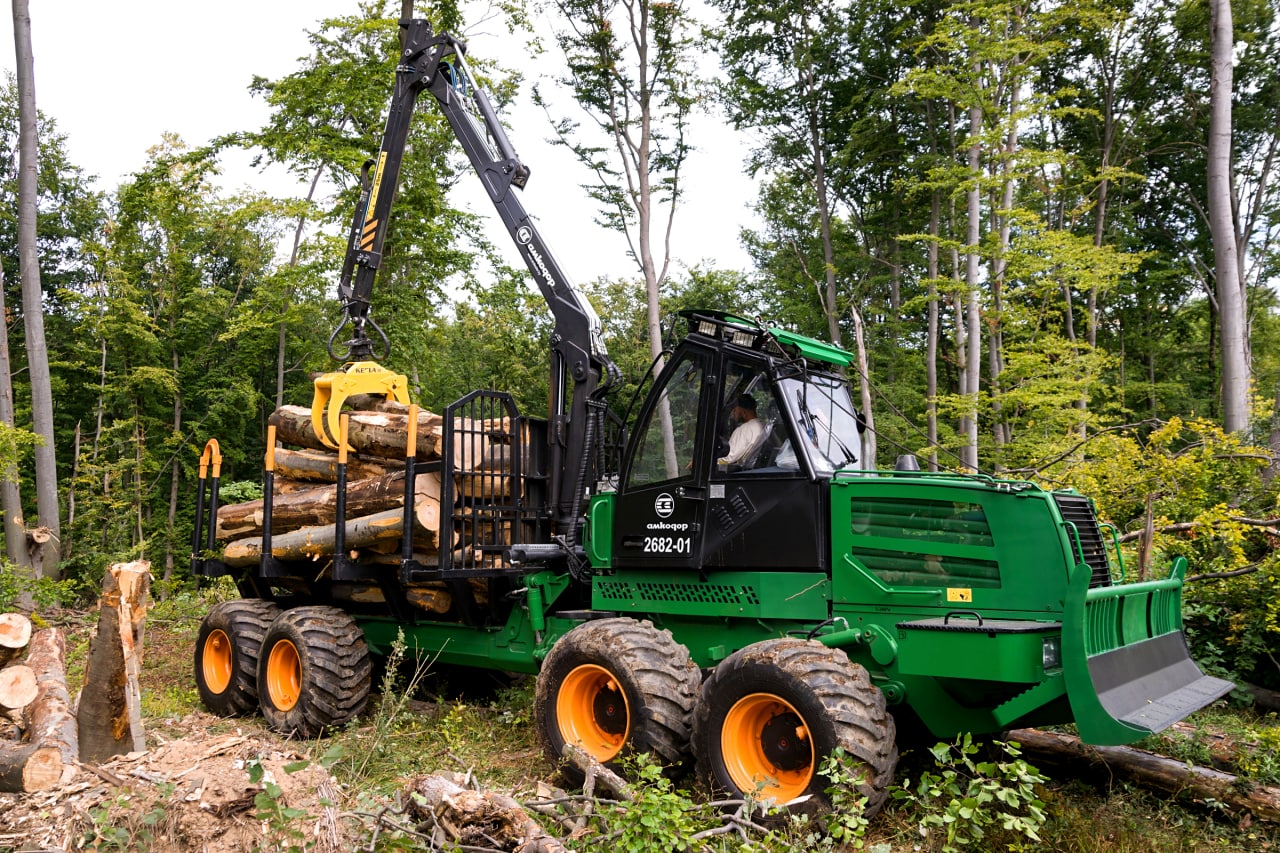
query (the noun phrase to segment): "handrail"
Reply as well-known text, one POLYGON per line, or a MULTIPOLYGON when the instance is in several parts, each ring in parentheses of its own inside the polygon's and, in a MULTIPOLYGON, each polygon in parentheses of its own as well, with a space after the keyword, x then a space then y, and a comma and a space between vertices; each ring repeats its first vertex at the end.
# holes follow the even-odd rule
POLYGON ((1084 556, 1082 544, 1078 528, 1075 523, 1064 519, 1061 524, 1068 528, 1069 538, 1073 541, 1076 558, 1078 558, 1077 565, 1088 566, 1084 556))
POLYGON ((1120 548, 1118 529, 1114 524, 1107 522, 1100 522, 1099 527, 1104 528, 1110 531, 1111 536, 1116 558, 1117 565, 1119 570, 1118 578, 1115 573, 1111 571, 1111 579, 1113 583, 1118 583, 1122 582, 1125 576, 1125 570, 1123 558, 1120 548))

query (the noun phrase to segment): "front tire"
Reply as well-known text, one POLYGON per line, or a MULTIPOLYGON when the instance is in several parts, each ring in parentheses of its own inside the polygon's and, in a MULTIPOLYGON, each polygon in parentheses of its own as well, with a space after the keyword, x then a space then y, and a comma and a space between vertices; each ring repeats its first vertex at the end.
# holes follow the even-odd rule
MULTIPOLYGON (((674 641, 669 631, 658 631, 650 622, 626 618, 613 618, 586 622, 572 629, 550 649, 537 679, 535 715, 546 754, 552 761, 562 762, 566 743, 575 745, 600 762, 617 768, 616 760, 630 752, 651 752, 662 764, 676 769, 685 765, 690 757, 690 726, 701 675, 685 648, 674 641)), ((583 772, 572 765, 563 765, 562 773, 574 785, 583 782, 583 772)))
POLYGON ((350 616, 336 607, 307 606, 289 610, 279 615, 271 625, 264 640, 258 666, 257 683, 263 715, 272 731, 309 738, 316 737, 329 728, 342 725, 355 717, 364 709, 371 687, 372 664, 362 631, 350 616))
POLYGON ((786 638, 759 642, 736 652, 721 662, 705 682, 694 719, 693 744, 700 774, 713 790, 736 796, 753 795, 785 804, 808 794, 802 811, 828 811, 832 805, 826 790, 833 783, 819 773, 822 761, 838 747, 854 761, 853 771, 864 776, 858 791, 868 798, 864 814, 871 816, 884 804, 897 762, 894 721, 887 710, 883 693, 872 684, 865 668, 852 663, 842 650, 828 648, 815 641, 786 638))
POLYGON ((194 657, 194 675, 202 702, 212 713, 225 717, 238 716, 254 712, 258 706, 257 673, 260 650, 268 628, 281 611, 274 603, 259 599, 242 599, 216 604, 202 620, 196 641, 194 657))

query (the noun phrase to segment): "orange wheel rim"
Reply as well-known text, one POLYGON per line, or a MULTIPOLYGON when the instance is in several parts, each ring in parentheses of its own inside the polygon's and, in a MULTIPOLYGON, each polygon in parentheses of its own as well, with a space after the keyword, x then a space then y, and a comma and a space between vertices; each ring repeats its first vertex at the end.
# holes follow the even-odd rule
POLYGON ((220 629, 215 629, 208 634, 205 640, 201 658, 202 673, 206 685, 213 694, 221 694, 227 689, 231 681, 233 669, 232 648, 228 635, 220 629))
POLYGON ((289 711, 297 704, 301 690, 301 670, 300 657, 296 647, 290 640, 281 640, 272 647, 267 664, 267 687, 273 707, 281 711, 289 711))
POLYGON ((742 697, 728 712, 721 731, 721 751, 727 773, 740 792, 749 793, 759 790, 760 796, 773 798, 780 803, 789 802, 807 791, 813 778, 815 759, 811 734, 803 718, 791 704, 775 695, 759 693, 742 697))
POLYGON ((598 665, 584 664, 572 670, 562 682, 556 701, 556 715, 560 733, 565 743, 576 745, 601 762, 610 761, 620 753, 629 736, 630 720, 629 708, 625 693, 612 673, 598 665))

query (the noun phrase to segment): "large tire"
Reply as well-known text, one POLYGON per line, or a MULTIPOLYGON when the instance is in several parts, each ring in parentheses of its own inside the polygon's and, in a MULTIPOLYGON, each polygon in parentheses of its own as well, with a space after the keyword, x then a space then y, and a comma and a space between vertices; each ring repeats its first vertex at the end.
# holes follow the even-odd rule
POLYGON ((832 782, 819 772, 823 759, 839 747, 854 761, 853 771, 864 775, 859 791, 868 798, 865 812, 869 817, 882 807, 897 763, 894 724, 881 691, 873 685, 865 669, 851 662, 842 650, 828 648, 815 641, 786 638, 760 642, 739 650, 721 662, 705 682, 694 718, 693 745, 700 775, 714 791, 737 796, 752 794, 784 804, 808 794, 798 810, 812 812, 830 810, 832 803, 826 791, 832 782))
POLYGON ((258 706, 257 674, 259 654, 267 630, 280 611, 274 603, 259 599, 243 599, 216 604, 201 622, 194 651, 194 675, 202 702, 211 712, 224 717, 237 716, 253 712, 258 706))
POLYGON ((357 716, 365 707, 371 687, 372 664, 362 631, 350 616, 338 608, 323 606, 306 606, 285 611, 272 623, 264 639, 258 667, 257 682, 262 712, 270 728, 279 733, 309 738, 318 736, 328 728, 342 725, 357 716))
MULTIPOLYGON (((582 623, 556 642, 544 661, 537 680, 535 715, 542 743, 551 761, 562 762, 565 744, 574 744, 596 759, 617 769, 616 760, 630 753, 650 753, 672 771, 685 767, 690 756, 690 725, 701 677, 687 650, 673 640, 669 631, 660 631, 649 622, 626 618, 611 618, 582 623)), ((563 774, 573 785, 583 782, 583 772, 571 765, 564 765, 563 774)))

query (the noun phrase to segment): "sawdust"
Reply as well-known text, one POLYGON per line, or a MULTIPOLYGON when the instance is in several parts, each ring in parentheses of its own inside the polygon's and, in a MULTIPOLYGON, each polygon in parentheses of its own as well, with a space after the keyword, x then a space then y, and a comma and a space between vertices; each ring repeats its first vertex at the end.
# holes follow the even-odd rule
POLYGON ((214 734, 209 731, 218 719, 200 712, 183 720, 183 735, 170 741, 152 733, 150 749, 94 766, 84 765, 60 786, 33 794, 0 794, 0 851, 41 850, 148 850, 160 853, 234 852, 301 846, 324 853, 352 849, 337 819, 338 786, 325 768, 308 761, 290 745, 256 730, 214 734), (251 781, 255 762, 262 772, 260 781, 251 781), (276 790, 268 785, 278 786, 278 797, 258 796, 276 790))

